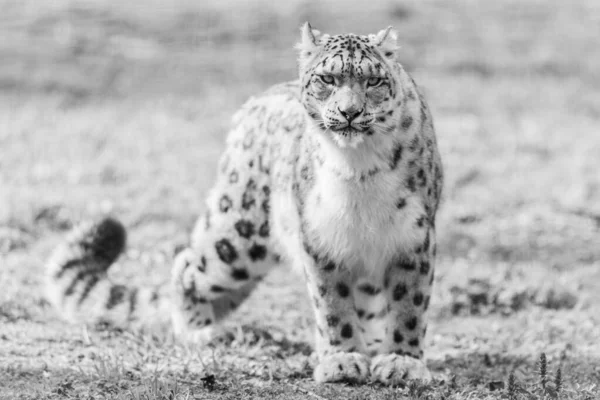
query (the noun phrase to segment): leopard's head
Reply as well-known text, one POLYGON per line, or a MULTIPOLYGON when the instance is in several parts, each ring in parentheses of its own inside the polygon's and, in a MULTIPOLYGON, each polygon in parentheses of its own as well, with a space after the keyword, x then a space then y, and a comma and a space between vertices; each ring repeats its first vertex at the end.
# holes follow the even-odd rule
POLYGON ((398 109, 398 99, 402 97, 402 89, 399 84, 401 70, 396 59, 396 33, 391 27, 371 35, 356 35, 352 34, 332 35, 323 34, 312 28, 308 22, 301 28, 301 40, 297 47, 299 51, 299 73, 301 82, 302 102, 310 118, 341 147, 356 147, 368 137, 374 135, 388 134, 396 128, 398 121, 396 113, 398 109))

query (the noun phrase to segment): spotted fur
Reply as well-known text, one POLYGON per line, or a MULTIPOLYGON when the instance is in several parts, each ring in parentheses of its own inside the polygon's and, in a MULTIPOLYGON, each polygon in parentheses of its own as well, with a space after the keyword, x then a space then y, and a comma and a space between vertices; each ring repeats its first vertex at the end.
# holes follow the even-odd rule
POLYGON ((193 232, 190 246, 175 258, 170 286, 165 290, 138 289, 109 283, 105 272, 124 246, 125 234, 121 224, 111 219, 79 229, 52 257, 48 267, 49 297, 54 305, 73 320, 95 321, 101 319, 124 324, 170 317, 176 333, 186 338, 203 339, 229 312, 239 306, 271 268, 282 261, 304 274, 315 316, 315 348, 319 362, 315 369, 316 381, 365 381, 369 379, 392 385, 411 378, 430 379, 430 374, 422 360, 426 324, 425 315, 430 299, 436 249, 435 219, 444 180, 431 115, 421 92, 397 59, 396 33, 389 28, 374 35, 324 35, 305 24, 299 46, 299 80, 275 86, 263 94, 249 100, 235 116, 219 166, 217 180, 206 201, 206 212, 200 217, 193 232))

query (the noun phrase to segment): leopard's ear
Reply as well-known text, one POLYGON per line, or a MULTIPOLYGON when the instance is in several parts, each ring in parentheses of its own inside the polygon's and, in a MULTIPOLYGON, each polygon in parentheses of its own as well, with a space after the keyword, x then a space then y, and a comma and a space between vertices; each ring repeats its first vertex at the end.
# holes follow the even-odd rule
POLYGON ((300 43, 296 46, 301 50, 309 50, 318 46, 320 37, 321 36, 321 32, 317 30, 312 28, 308 21, 303 24, 301 28, 301 39, 300 43))
POLYGON ((296 48, 299 52, 299 56, 298 58, 300 67, 302 68, 306 67, 306 66, 314 55, 319 49, 320 45, 320 39, 322 38, 322 34, 317 30, 312 28, 309 22, 306 22, 301 28, 301 40, 296 46, 296 48))
POLYGON ((370 35, 371 42, 383 53, 386 58, 394 58, 399 47, 397 43, 397 32, 390 26, 385 29, 380 31, 374 35, 370 35))

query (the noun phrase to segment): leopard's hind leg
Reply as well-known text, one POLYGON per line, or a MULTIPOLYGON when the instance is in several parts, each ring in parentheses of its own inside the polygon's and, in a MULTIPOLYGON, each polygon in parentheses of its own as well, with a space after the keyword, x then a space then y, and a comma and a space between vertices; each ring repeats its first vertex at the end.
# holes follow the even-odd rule
POLYGON ((257 284, 278 261, 278 257, 270 246, 269 213, 270 192, 267 177, 247 169, 230 167, 227 172, 221 174, 207 201, 207 212, 198 221, 192 237, 191 246, 177 256, 172 272, 173 307, 172 318, 175 332, 185 338, 195 341, 208 339, 216 323, 240 305, 248 296, 257 284))

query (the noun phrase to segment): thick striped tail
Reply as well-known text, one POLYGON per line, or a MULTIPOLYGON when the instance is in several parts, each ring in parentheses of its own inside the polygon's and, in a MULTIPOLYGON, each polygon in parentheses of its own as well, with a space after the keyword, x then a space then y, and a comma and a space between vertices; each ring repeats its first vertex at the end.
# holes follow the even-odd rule
POLYGON ((76 323, 96 323, 105 322, 115 326, 124 327, 132 325, 160 325, 167 324, 169 320, 169 300, 165 288, 142 288, 115 284, 108 279, 107 270, 114 263, 125 248, 126 240, 126 233, 122 224, 113 218, 106 218, 97 223, 83 224, 72 231, 65 242, 54 251, 47 264, 47 298, 66 320, 76 323))

